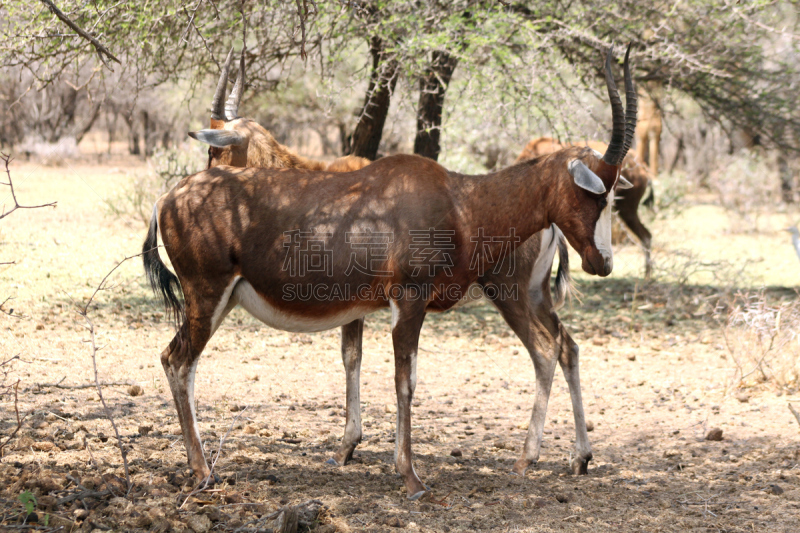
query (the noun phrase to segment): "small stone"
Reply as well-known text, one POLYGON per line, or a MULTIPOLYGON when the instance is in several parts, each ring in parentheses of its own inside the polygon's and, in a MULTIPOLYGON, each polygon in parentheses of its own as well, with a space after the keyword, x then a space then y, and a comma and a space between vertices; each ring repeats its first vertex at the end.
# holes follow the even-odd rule
POLYGON ((397 516, 393 515, 388 517, 384 521, 384 525, 392 527, 401 528, 405 527, 405 523, 402 519, 397 516))
POLYGON ((242 503, 243 499, 241 495, 239 493, 235 492, 231 492, 226 494, 225 494, 224 498, 226 503, 230 504, 237 503, 242 503))
POLYGON ((537 498, 532 500, 531 501, 531 506, 534 508, 542 508, 546 506, 549 502, 545 499, 541 498, 537 498))
POLYGON ((45 328, 44 324, 40 323, 37 323, 35 328, 37 331, 40 330, 44 330, 45 328))
POLYGON ((463 455, 461 450, 457 448, 453 448, 455 449, 451 450, 450 455, 454 457, 462 457, 462 455, 463 455))
POLYGON ((386 404, 384 409, 385 413, 389 414, 393 414, 396 413, 396 405, 392 404, 386 404))
POLYGON ((143 389, 141 386, 137 385, 130 385, 132 386, 128 387, 127 392, 130 396, 135 397, 143 395, 143 389))
POLYGON ((636 359, 636 354, 631 354, 626 358, 630 361, 635 361, 636 359))
POLYGON ((735 397, 738 401, 742 403, 746 403, 750 400, 750 395, 745 392, 738 392, 735 397))
POLYGON ((256 434, 258 430, 257 429, 256 427, 251 425, 247 425, 246 427, 245 425, 244 432, 247 434, 256 434))
POLYGON ((709 431, 706 436, 704 440, 713 441, 723 441, 723 433, 722 429, 718 428, 714 428, 709 431))
POLYGON ((570 500, 570 495, 566 493, 560 493, 555 496, 556 500, 560 503, 568 503, 570 500))
POLYGON ((238 412, 242 410, 243 408, 240 406, 236 404, 233 404, 229 406, 230 413, 231 412, 238 412))
POLYGON ((143 426, 139 426, 138 431, 140 435, 145 436, 149 434, 153 429, 153 425, 141 425, 143 426))
POLYGON ((768 494, 779 495, 783 494, 784 490, 778 485, 776 484, 772 484, 767 487, 766 491, 768 494))
POLYGON ((37 451, 46 452, 52 451, 55 447, 54 443, 47 441, 41 441, 39 442, 35 442, 32 446, 33 449, 37 451))
POLYGON ((212 525, 211 521, 209 517, 203 514, 193 514, 187 519, 186 525, 196 533, 207 533, 211 529, 212 525))
POLYGON ((593 422, 589 420, 587 420, 586 423, 586 428, 587 432, 589 432, 593 431, 595 427, 593 422))
POLYGON ((663 500, 659 500, 658 505, 663 509, 667 509, 671 507, 671 503, 667 500, 665 499, 661 499, 663 500))

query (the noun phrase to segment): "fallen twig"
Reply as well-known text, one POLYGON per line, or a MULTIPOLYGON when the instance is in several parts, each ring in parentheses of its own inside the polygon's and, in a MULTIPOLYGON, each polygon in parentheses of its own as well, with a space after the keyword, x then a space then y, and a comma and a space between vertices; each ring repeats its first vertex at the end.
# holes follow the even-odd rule
POLYGON ((790 411, 791 411, 798 423, 799 425, 800 423, 800 413, 793 407, 791 403, 788 403, 788 407, 790 411))
POLYGON ((57 507, 75 500, 78 499, 82 500, 86 498, 102 498, 108 495, 112 494, 111 489, 106 489, 102 491, 95 491, 87 489, 56 500, 55 506, 57 507))
MULTIPOLYGON (((93 388, 97 386, 96 384, 68 385, 63 385, 59 383, 35 383, 30 387, 25 389, 26 391, 35 388, 55 388, 71 390, 78 390, 82 389, 93 388)), ((104 382, 99 384, 104 387, 115 386, 129 386, 137 384, 131 381, 119 381, 115 382, 104 382)))

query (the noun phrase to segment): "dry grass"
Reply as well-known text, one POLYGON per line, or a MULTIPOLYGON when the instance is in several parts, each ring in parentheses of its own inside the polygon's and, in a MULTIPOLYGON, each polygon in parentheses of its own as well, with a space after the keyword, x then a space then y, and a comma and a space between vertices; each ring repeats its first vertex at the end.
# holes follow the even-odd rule
MULTIPOLYGON (((131 396, 126 385, 103 389, 129 454, 133 491, 129 500, 107 496, 86 499, 87 514, 79 499, 51 508, 56 499, 80 492, 71 477, 93 492, 104 488, 104 481, 91 464, 94 459, 107 479, 123 475, 121 459, 96 394, 91 388, 65 388, 94 382, 84 329, 74 311, 120 259, 139 251, 144 234, 141 226, 106 216, 103 202, 125 187, 141 168, 122 160, 107 168, 75 164, 55 169, 19 163, 14 169, 20 194, 29 204, 58 200, 59 209, 13 216, 0 227, 0 253, 19 262, 0 271, 0 284, 24 319, 0 316, 0 353, 19 354, 20 408, 31 415, 0 466, 0 522, 9 523, 20 513, 19 493, 28 489, 38 496, 41 515, 117 530, 182 530, 195 515, 209 516, 217 531, 231 531, 288 505, 319 498, 326 506, 318 531, 390 531, 398 524, 410 531, 795 531, 800 500, 796 423, 785 401, 800 402, 796 392, 764 386, 747 388, 745 396, 732 394, 740 379, 714 315, 715 277, 693 272, 679 291, 675 283, 642 283, 642 256, 633 245, 618 250, 613 278, 604 281, 579 275, 585 304, 573 303, 560 313, 581 346, 583 391, 594 454, 589 476, 577 478, 566 473, 574 436, 568 391, 559 377, 554 384, 540 463, 521 479, 507 474, 523 443, 532 401, 534 371, 526 352, 496 312, 484 302, 430 318, 423 329, 413 432, 419 474, 433 488, 433 499, 409 504, 393 471, 393 369, 387 312, 367 318, 362 376, 365 437, 353 464, 337 470, 324 465, 342 434, 344 380, 336 330, 307 336, 270 330, 236 309, 208 345, 198 372, 197 389, 201 433, 212 453, 245 404, 249 406, 224 442, 217 468, 224 482, 218 489, 180 507, 181 496, 190 491, 176 413, 157 357, 172 335, 137 263, 124 264, 115 274, 112 290, 100 293, 89 311, 97 330, 99 380, 138 384, 144 394, 131 396), (724 431, 722 442, 704 441, 705 432, 716 426, 724 431), (448 455, 455 446, 463 451, 461 459, 448 455)), ((697 260, 757 264, 738 288, 800 285, 800 267, 783 228, 783 215, 762 216, 759 235, 725 233, 726 214, 712 204, 689 207, 677 220, 652 222, 657 250, 690 249, 697 260)), ((4 435, 11 426, 11 404, 3 399, 0 430, 4 435)), ((771 290, 770 296, 788 301, 793 292, 771 290)))

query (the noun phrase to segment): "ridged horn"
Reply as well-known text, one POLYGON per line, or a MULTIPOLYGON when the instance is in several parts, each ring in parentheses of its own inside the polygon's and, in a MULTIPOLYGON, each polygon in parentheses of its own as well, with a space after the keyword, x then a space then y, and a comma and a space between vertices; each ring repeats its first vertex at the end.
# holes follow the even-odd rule
POLYGON ((228 54, 225 62, 223 66, 212 103, 212 109, 211 118, 215 120, 225 121, 225 107, 223 99, 227 88, 228 74, 232 62, 234 49, 232 47, 228 54))
POLYGON ((629 43, 624 62, 624 74, 626 94, 625 131, 625 135, 623 145, 622 158, 624 159, 632 143, 637 123, 637 93, 632 78, 629 65, 629 54, 633 43, 629 43))
POLYGON ((236 81, 225 105, 225 116, 228 121, 238 118, 238 109, 244 89, 245 81, 245 48, 243 47, 241 54, 239 70, 236 81))
POLYGON ((612 109, 612 118, 613 126, 611 138, 606 151, 603 157, 603 161, 612 166, 619 166, 623 155, 623 146, 625 134, 625 114, 621 100, 613 78, 612 68, 613 48, 613 43, 609 49, 605 65, 605 75, 608 93, 612 109))

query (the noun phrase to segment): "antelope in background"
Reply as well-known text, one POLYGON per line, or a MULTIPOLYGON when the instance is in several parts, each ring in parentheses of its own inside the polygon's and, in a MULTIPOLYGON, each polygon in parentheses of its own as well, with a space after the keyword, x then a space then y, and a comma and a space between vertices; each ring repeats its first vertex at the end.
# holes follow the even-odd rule
MULTIPOLYGON (((620 174, 631 183, 632 187, 622 190, 618 190, 614 202, 614 207, 621 219, 640 241, 645 255, 645 278, 650 279, 652 268, 651 254, 652 236, 650 232, 642 222, 638 214, 638 207, 647 190, 647 186, 651 181, 651 177, 646 166, 633 153, 629 153, 625 156, 620 174)), ((532 140, 528 143, 515 161, 517 163, 537 157, 549 154, 562 149, 567 146, 586 146, 600 153, 605 152, 607 145, 597 141, 586 141, 570 144, 563 144, 554 139, 547 137, 543 137, 532 140)))
POLYGON ((273 168, 288 168, 344 172, 358 169, 370 163, 367 159, 351 155, 339 158, 330 163, 312 160, 298 155, 285 146, 281 145, 269 132, 254 120, 238 117, 238 110, 245 84, 245 48, 242 49, 239 70, 234 86, 227 100, 223 103, 234 52, 232 47, 222 68, 221 75, 213 98, 210 128, 188 133, 191 137, 209 145, 208 154, 208 168, 220 165, 228 165, 238 167, 273 168))
POLYGON ((635 134, 637 143, 636 154, 638 161, 649 166, 649 170, 652 177, 658 177, 660 137, 662 132, 662 113, 658 100, 660 95, 663 95, 663 85, 659 82, 652 82, 650 93, 641 87, 639 91, 640 109, 635 134))
MULTIPOLYGON (((238 303, 267 324, 290 331, 319 331, 342 325, 363 324, 364 315, 387 306, 391 308, 398 403, 395 461, 412 500, 426 491, 413 469, 410 440, 410 406, 416 380, 416 356, 419 332, 427 311, 443 311, 455 305, 474 282, 487 290, 496 280, 480 271, 510 261, 502 243, 491 243, 477 265, 472 262, 469 243, 475 235, 516 235, 520 243, 556 223, 581 256, 583 269, 590 274, 609 275, 613 267, 610 240, 611 203, 623 158, 631 143, 636 117, 636 102, 626 52, 625 67, 628 113, 624 111, 611 74, 611 50, 606 61, 606 79, 615 121, 611 142, 602 159, 588 148, 573 147, 487 175, 467 176, 449 172, 435 162, 415 156, 391 156, 355 171, 340 174, 296 169, 233 168, 213 163, 231 155, 210 153, 209 169, 183 179, 156 203, 144 249, 144 266, 155 291, 162 295, 168 307, 184 319, 180 329, 161 357, 178 412, 190 465, 200 480, 210 475, 199 439, 194 408, 194 376, 200 352, 227 313, 238 303), (331 253, 328 273, 310 272, 303 276, 284 268, 286 236, 300 230, 312 235, 324 233, 331 253), (348 259, 347 233, 358 230, 393 235, 385 257, 374 273, 345 273, 348 259), (366 286, 371 292, 335 302, 316 293, 304 301, 281 298, 280 288, 293 281, 319 287, 331 282, 345 288, 366 286), (411 230, 418 228, 451 234, 450 242, 431 245, 433 253, 454 258, 446 268, 430 263, 426 269, 414 264, 411 230), (160 233, 178 277, 166 269, 155 246, 160 233), (173 290, 178 283, 184 292, 185 308, 173 290)), ((564 350, 568 337, 552 311, 539 309, 538 324, 529 333, 538 385, 551 381, 556 359, 569 369, 574 381, 568 379, 576 413, 582 413, 577 368, 577 348, 564 350)), ((524 452, 513 469, 520 474, 537 459, 549 388, 539 387, 524 452)), ((549 293, 549 262, 542 293, 549 293)), ((241 146, 241 138, 234 143, 213 147, 241 146)))

